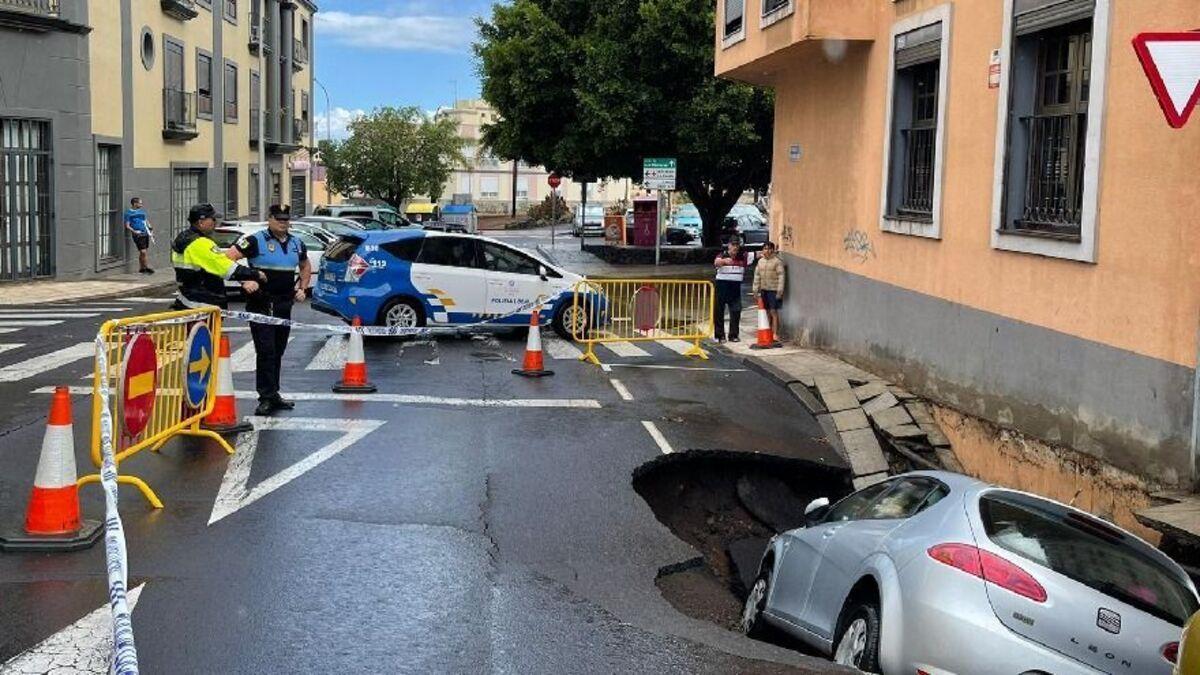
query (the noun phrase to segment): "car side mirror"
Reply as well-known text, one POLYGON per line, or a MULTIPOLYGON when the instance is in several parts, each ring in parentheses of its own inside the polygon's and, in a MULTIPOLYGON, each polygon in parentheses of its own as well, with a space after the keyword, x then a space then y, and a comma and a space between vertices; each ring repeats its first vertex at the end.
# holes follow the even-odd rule
POLYGON ((812 525, 819 521, 825 516, 829 509, 830 505, 830 499, 823 497, 811 501, 806 507, 804 511, 805 520, 807 525, 812 525))
POLYGON ((543 265, 539 265, 539 275, 542 281, 548 281, 548 272, 547 268, 543 265))

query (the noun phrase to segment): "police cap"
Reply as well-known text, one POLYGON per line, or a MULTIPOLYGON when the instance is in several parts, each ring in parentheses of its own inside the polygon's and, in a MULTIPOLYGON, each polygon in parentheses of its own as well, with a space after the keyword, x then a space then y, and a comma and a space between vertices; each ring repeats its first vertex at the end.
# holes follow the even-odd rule
POLYGON ((188 222, 194 224, 205 218, 211 218, 219 220, 222 216, 211 203, 201 203, 191 207, 188 216, 188 222))
POLYGON ((274 204, 269 207, 269 213, 270 217, 279 220, 291 220, 291 215, 290 206, 286 205, 274 204))

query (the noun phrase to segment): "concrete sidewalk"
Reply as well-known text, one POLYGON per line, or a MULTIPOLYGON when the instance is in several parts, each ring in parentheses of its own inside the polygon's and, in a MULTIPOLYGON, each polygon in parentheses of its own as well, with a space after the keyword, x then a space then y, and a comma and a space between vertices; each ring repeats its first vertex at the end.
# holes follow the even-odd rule
POLYGON ((168 270, 152 275, 133 273, 111 275, 96 279, 76 281, 42 280, 0 285, 0 306, 26 305, 110 298, 139 293, 154 293, 173 288, 175 284, 173 272, 168 270))
POLYGON ((740 324, 740 343, 725 342, 720 348, 784 387, 818 419, 830 441, 851 466, 856 490, 877 482, 898 470, 940 468, 962 472, 950 443, 924 401, 895 385, 819 350, 788 344, 772 349, 754 349, 757 327, 757 309, 748 302, 740 324))

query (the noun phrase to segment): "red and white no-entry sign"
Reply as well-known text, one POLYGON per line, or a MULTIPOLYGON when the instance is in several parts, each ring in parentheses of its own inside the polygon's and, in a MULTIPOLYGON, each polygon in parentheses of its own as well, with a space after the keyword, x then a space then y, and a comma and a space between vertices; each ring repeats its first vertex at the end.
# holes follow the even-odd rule
POLYGON ((1133 39, 1134 48, 1171 127, 1178 129, 1185 125, 1200 99, 1200 32, 1181 32, 1177 33, 1142 33, 1133 39))

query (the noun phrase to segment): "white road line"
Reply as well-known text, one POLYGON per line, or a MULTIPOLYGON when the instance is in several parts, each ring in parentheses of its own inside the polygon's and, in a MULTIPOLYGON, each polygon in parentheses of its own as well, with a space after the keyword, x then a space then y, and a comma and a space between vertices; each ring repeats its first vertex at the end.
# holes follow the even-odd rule
MULTIPOLYGON (((78 304, 62 305, 46 304, 48 305, 40 305, 34 308, 30 308, 29 311, 49 311, 70 313, 73 314, 91 312, 126 312, 131 310, 131 307, 95 306, 83 306, 78 304)), ((13 311, 19 308, 9 307, 4 307, 1 311, 13 311)))
POLYGON ((382 420, 249 417, 255 431, 239 434, 236 451, 228 466, 215 500, 208 524, 210 526, 227 516, 280 488, 351 446, 386 423, 382 420), (257 484, 252 488, 247 486, 261 432, 271 430, 317 432, 341 432, 341 436, 303 459, 257 484))
POLYGON ((604 342, 599 344, 620 357, 643 357, 650 356, 649 352, 644 350, 630 342, 618 341, 620 342, 604 342))
POLYGON ((0 334, 7 334, 19 331, 21 329, 17 328, 0 328, 0 334))
POLYGON ((22 343, 13 344, 9 344, 0 344, 0 354, 11 350, 18 349, 26 345, 22 343))
POLYGON ((64 322, 60 320, 39 320, 35 321, 19 320, 0 320, 0 327, 16 328, 35 327, 44 327, 57 325, 64 322))
POLYGON ((89 341, 32 358, 7 366, 0 368, 0 382, 13 382, 23 380, 95 355, 95 344, 89 341))
POLYGON ((27 319, 38 320, 45 320, 54 319, 61 320, 70 319, 91 318, 98 317, 99 313, 73 313, 51 312, 36 312, 30 311, 17 313, 11 312, 0 312, 0 320, 23 320, 27 319))
POLYGON ((684 355, 694 346, 693 343, 679 339, 662 339, 657 341, 658 343, 679 354, 684 355))
POLYGON ((606 364, 606 369, 610 371, 612 367, 666 370, 698 371, 731 373, 738 372, 747 372, 747 369, 727 368, 696 367, 663 365, 614 363, 612 364, 606 364))
MULTIPOLYGON (((76 622, 52 635, 35 646, 0 665, 0 675, 31 673, 56 672, 87 673, 106 673, 110 670, 112 654, 112 615, 110 605, 106 603, 76 622)), ((133 613, 145 584, 141 584, 129 590, 126 597, 129 611, 133 613)))
POLYGON ((625 402, 634 400, 632 395, 622 382, 616 379, 610 379, 611 384, 625 402))
POLYGON ((552 359, 559 360, 579 360, 582 355, 582 351, 569 342, 560 339, 548 337, 543 337, 543 346, 552 359))
POLYGON ((305 368, 310 371, 335 371, 343 368, 348 350, 348 343, 345 337, 340 335, 335 335, 328 338, 321 350, 317 353, 305 368))
POLYGON ((671 454, 675 451, 654 423, 650 421, 642 421, 643 426, 661 450, 663 454, 671 454))
POLYGON ((128 302, 143 303, 171 303, 175 300, 174 296, 160 297, 141 297, 136 296, 132 297, 123 297, 115 298, 114 301, 124 303, 128 302))
MULTIPOLYGON (((603 407, 600 402, 594 399, 478 399, 396 394, 351 394, 292 392, 283 392, 282 397, 300 402, 317 401, 378 403, 417 405, 437 405, 458 407, 507 408, 556 408, 579 409, 599 409, 603 407)), ((70 392, 72 396, 92 396, 92 387, 72 386, 70 392)), ((258 396, 257 392, 240 390, 235 392, 237 399, 257 400, 258 396)), ((37 394, 50 394, 54 392, 54 387, 42 387, 31 392, 37 394)))

